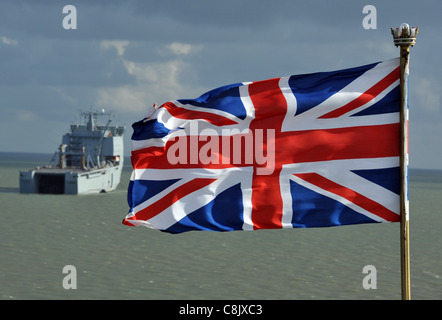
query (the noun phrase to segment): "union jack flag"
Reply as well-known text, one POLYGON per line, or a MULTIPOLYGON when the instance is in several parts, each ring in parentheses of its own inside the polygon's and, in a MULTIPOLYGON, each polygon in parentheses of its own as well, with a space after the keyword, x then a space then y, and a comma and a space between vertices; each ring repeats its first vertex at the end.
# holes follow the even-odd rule
POLYGON ((261 81, 228 85, 208 92, 196 99, 171 101, 152 109, 151 116, 133 124, 132 157, 133 170, 128 190, 129 212, 122 223, 131 226, 142 225, 174 234, 192 230, 223 231, 332 226, 399 221, 400 191, 400 119, 400 75, 399 58, 343 70, 290 76, 261 81), (242 153, 236 160, 231 156, 235 151, 235 144, 241 143, 242 153))

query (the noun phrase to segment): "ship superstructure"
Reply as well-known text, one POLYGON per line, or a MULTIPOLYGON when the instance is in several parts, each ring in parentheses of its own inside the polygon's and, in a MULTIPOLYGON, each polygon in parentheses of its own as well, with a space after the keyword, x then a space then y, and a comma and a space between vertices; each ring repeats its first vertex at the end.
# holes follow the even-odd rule
POLYGON ((102 110, 101 112, 81 112, 82 121, 78 124, 72 124, 69 132, 62 137, 62 142, 48 166, 20 172, 20 193, 28 193, 76 194, 106 192, 114 190, 119 185, 123 164, 124 154, 123 135, 125 130, 124 126, 111 125, 113 115, 102 110), (99 122, 100 118, 108 117, 107 123, 99 122))

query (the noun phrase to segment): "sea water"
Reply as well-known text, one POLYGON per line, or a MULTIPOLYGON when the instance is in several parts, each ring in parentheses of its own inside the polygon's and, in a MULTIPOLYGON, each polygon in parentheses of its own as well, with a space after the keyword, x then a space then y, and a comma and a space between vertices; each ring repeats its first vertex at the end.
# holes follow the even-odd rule
MULTIPOLYGON (((19 171, 50 162, 51 155, 4 153, 0 155, 0 299, 130 299, 134 300, 183 299, 401 299, 399 243, 399 224, 372 224, 327 228, 222 232, 194 232, 172 235, 142 227, 128 227, 121 223, 128 210, 126 197, 131 168, 127 159, 123 171, 121 183, 116 191, 104 194, 84 195, 19 194, 19 171), (376 273, 376 289, 366 289, 363 284, 364 278, 373 275, 362 272, 366 265, 374 266, 376 273), (76 281, 76 289, 68 289, 63 283, 67 276, 76 281), (74 266, 75 274, 62 271, 66 266, 74 266)), ((442 173, 436 171, 412 170, 410 183, 411 294, 413 299, 442 299, 442 261, 441 257, 442 203, 442 173)))

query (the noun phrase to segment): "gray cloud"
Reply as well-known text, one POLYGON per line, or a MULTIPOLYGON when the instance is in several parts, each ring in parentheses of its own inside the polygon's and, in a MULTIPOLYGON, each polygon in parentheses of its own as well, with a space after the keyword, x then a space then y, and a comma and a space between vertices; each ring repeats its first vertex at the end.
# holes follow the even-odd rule
MULTIPOLYGON (((404 22, 420 26, 421 30, 416 47, 412 49, 410 88, 411 139, 412 165, 441 168, 440 157, 435 160, 432 151, 440 148, 439 138, 442 132, 439 122, 441 114, 439 89, 442 84, 439 76, 441 67, 437 64, 441 43, 437 41, 442 27, 439 16, 442 4, 436 0, 410 1, 370 1, 377 8, 377 30, 365 30, 362 25, 364 1, 345 0, 333 1, 294 1, 290 0, 262 1, 243 0, 207 1, 148 1, 142 0, 120 1, 69 1, 77 10, 77 30, 65 30, 62 26, 64 2, 41 0, 5 0, 0 3, 0 126, 6 132, 18 131, 12 139, 0 141, 0 151, 53 151, 70 122, 77 119, 77 111, 91 107, 103 107, 114 110, 127 126, 139 119, 153 102, 159 103, 178 98, 193 98, 215 87, 234 82, 259 80, 279 76, 345 68, 392 58, 398 56, 398 49, 394 47, 389 28, 404 22), (32 137, 17 129, 24 126, 39 134, 32 137)), ((127 141, 132 132, 128 127, 127 141)))

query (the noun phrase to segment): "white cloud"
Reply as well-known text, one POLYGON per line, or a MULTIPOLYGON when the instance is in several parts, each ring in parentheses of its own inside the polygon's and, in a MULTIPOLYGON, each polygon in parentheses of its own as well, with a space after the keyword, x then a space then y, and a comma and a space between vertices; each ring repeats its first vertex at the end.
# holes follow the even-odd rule
POLYGON ((127 41, 115 40, 104 40, 100 42, 100 46, 105 49, 108 49, 112 47, 116 49, 118 54, 118 56, 122 57, 124 55, 125 51, 125 47, 129 45, 129 42, 127 41))
POLYGON ((105 107, 109 107, 113 109, 121 110, 133 112, 141 111, 145 108, 145 104, 143 102, 147 98, 145 93, 138 88, 131 86, 123 86, 116 88, 103 88, 98 90, 96 105, 105 107))
POLYGON ((35 121, 37 120, 37 116, 33 112, 29 111, 23 111, 19 113, 18 112, 18 117, 19 121, 24 122, 30 122, 35 121))
POLYGON ((73 104, 77 103, 77 99, 75 98, 71 95, 66 92, 66 90, 65 90, 60 87, 52 86, 48 86, 47 88, 57 94, 62 100, 71 103, 69 104, 73 104))
POLYGON ((16 46, 18 43, 18 41, 13 39, 8 38, 4 36, 3 35, 0 39, 1 40, 3 44, 11 46, 16 46))
POLYGON ((116 48, 119 57, 128 74, 132 75, 137 81, 133 84, 116 87, 104 87, 98 90, 97 97, 95 105, 106 106, 115 109, 122 109, 126 111, 137 113, 143 113, 154 103, 161 104, 169 100, 178 98, 187 97, 191 94, 189 87, 182 79, 183 74, 191 72, 188 64, 179 58, 180 55, 188 55, 193 51, 194 47, 189 44, 174 42, 166 47, 178 57, 164 62, 136 62, 128 59, 124 56, 126 48, 131 44, 127 41, 102 41, 100 44, 103 49, 116 48))
POLYGON ((169 45, 166 47, 170 50, 175 54, 178 55, 185 55, 189 54, 192 50, 193 49, 192 45, 183 43, 175 42, 174 42, 169 45))

